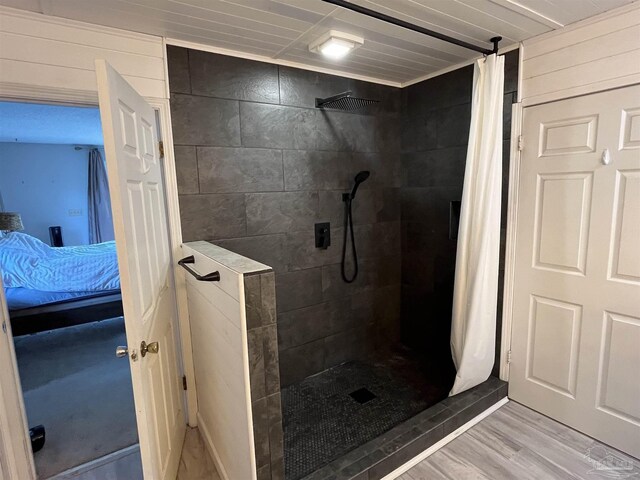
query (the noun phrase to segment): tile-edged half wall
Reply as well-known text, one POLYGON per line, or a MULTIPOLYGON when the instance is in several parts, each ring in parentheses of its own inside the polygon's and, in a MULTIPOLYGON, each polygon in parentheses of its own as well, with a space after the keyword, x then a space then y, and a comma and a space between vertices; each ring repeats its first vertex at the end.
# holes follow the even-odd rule
POLYGON ((286 385, 345 361, 356 359, 375 349, 378 340, 385 342, 399 338, 400 298, 400 90, 340 77, 176 47, 168 47, 168 57, 172 118, 184 241, 207 240, 273 267, 275 275, 281 384, 286 385), (360 188, 354 206, 354 223, 361 273, 354 284, 343 283, 340 274, 344 205, 340 195, 351 189, 353 179, 359 170, 371 170, 371 176, 360 188), (315 98, 334 95, 350 89, 355 95, 380 100, 378 107, 360 114, 315 109, 315 98), (331 222, 331 245, 327 250, 315 249, 314 223, 331 222))
POLYGON ((284 480, 284 450, 277 335, 275 277, 273 271, 254 274, 244 274, 244 288, 247 329, 247 339, 249 359, 249 376, 250 382, 255 452, 258 480, 284 480))
POLYGON ((220 276, 219 281, 199 281, 187 273, 186 280, 198 400, 198 426, 216 462, 217 467, 224 479, 249 479, 253 477, 253 457, 257 480, 284 480, 284 453, 278 358, 274 271, 265 265, 204 241, 184 243, 183 255, 194 257, 193 269, 201 273, 217 271, 220 276), (251 452, 252 432, 254 452, 251 452))
POLYGON ((183 255, 193 257, 193 270, 200 273, 219 272, 218 281, 202 281, 185 271, 186 288, 188 300, 195 380, 198 400, 198 427, 223 478, 234 478, 284 480, 283 447, 283 434, 280 409, 280 389, 277 372, 277 359, 276 326, 273 320, 275 309, 275 294, 272 271, 269 267, 204 241, 186 243, 182 247, 183 255), (278 408, 277 413, 269 409, 278 408))

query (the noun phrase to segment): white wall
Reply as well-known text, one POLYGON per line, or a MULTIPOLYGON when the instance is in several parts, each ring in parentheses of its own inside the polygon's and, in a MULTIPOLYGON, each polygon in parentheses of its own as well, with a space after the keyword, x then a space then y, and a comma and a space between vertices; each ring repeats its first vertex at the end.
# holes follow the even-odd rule
POLYGON ((22 11, 0 6, 0 96, 7 98, 26 98, 34 90, 47 95, 48 99, 77 103, 97 103, 97 87, 94 63, 96 59, 106 59, 143 97, 168 98, 165 77, 163 38, 22 11))
POLYGON ((521 75, 522 81, 520 92, 523 106, 532 105, 640 83, 640 1, 582 21, 556 31, 538 36, 523 42, 521 75))
POLYGON ((65 246, 89 244, 88 231, 88 179, 88 152, 86 148, 75 150, 73 145, 0 143, 0 190, 6 211, 16 211, 21 214, 26 233, 35 237, 49 244, 48 226, 61 225, 65 246), (69 210, 80 210, 80 215, 71 215, 69 210))

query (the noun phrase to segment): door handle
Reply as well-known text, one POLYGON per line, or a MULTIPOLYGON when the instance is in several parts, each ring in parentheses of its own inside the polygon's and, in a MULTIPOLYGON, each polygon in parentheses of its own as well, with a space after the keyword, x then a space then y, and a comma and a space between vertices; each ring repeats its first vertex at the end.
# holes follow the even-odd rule
POLYGON ((201 275, 196 272, 190 268, 187 264, 195 264, 195 259, 193 255, 181 259, 177 263, 184 268, 193 276, 200 281, 220 281, 220 275, 218 271, 212 272, 205 275, 201 275))
POLYGON ((158 353, 159 347, 158 342, 152 342, 148 344, 144 341, 141 342, 140 351, 143 358, 145 357, 147 353, 151 353, 156 354, 158 353))

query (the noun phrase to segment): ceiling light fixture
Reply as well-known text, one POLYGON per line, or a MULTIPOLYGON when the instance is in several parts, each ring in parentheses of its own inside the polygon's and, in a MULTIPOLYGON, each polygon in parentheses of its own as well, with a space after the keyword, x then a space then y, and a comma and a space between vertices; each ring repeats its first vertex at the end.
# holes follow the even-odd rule
POLYGON ((352 51, 364 44, 364 38, 353 35, 332 30, 326 33, 309 45, 309 49, 311 52, 323 54, 325 57, 336 60, 343 58, 352 51))

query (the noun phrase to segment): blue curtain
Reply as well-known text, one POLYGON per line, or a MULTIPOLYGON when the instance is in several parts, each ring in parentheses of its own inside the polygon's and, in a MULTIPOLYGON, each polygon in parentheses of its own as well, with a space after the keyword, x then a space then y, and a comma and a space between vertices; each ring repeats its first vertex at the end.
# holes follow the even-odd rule
POLYGON ((89 231, 89 240, 91 244, 100 243, 114 240, 111 206, 106 169, 105 163, 100 152, 97 148, 92 148, 89 153, 88 174, 88 209, 89 231))

